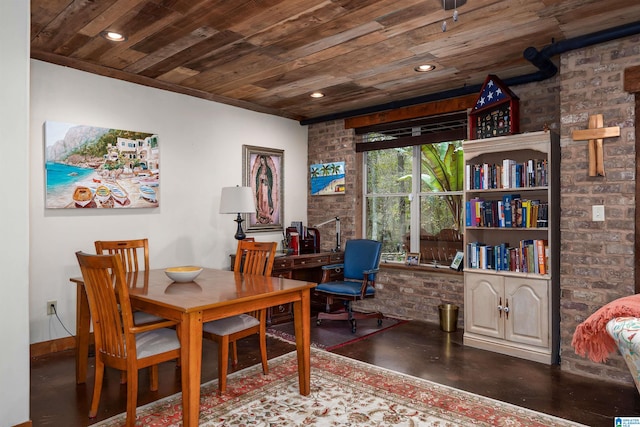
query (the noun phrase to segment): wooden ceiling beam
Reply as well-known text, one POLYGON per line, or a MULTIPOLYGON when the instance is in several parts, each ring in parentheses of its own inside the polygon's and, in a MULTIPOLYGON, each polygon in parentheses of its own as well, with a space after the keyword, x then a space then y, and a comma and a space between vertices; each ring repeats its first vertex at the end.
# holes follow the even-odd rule
POLYGON ((479 94, 471 94, 458 97, 441 100, 382 112, 345 119, 345 128, 356 128, 397 121, 442 114, 466 110, 475 106, 479 94))

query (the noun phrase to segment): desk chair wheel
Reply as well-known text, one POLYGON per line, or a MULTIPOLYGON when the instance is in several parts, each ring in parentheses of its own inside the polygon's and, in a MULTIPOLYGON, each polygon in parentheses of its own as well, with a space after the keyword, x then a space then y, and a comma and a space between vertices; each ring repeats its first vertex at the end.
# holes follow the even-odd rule
POLYGON ((318 326, 320 326, 322 322, 322 321, 321 319, 317 319, 316 324, 318 326))

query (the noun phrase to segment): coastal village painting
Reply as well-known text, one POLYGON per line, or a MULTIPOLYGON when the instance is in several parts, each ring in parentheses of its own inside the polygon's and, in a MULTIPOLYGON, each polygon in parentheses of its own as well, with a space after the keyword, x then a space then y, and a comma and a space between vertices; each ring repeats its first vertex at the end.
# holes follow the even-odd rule
POLYGON ((336 162, 320 164, 314 164, 310 166, 311 195, 326 195, 345 194, 345 161, 341 162, 336 162))
POLYGON ((158 138, 156 134, 47 121, 45 128, 46 208, 146 208, 159 206, 159 155, 158 138))

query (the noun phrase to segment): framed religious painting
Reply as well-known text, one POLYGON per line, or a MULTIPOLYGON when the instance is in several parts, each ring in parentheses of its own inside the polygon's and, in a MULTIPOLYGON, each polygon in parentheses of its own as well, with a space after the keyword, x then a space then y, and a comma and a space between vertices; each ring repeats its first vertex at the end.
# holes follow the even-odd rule
POLYGON ((273 149, 262 147, 243 145, 243 185, 251 188, 255 198, 255 212, 245 215, 246 232, 282 231, 284 218, 284 150, 273 149))

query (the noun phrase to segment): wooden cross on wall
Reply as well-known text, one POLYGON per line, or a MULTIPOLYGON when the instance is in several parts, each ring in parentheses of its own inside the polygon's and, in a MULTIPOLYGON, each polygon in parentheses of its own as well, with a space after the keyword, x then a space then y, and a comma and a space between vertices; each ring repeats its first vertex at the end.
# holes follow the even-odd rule
POLYGON ((572 138, 574 141, 583 140, 588 140, 589 175, 590 176, 605 176, 603 158, 603 139, 605 138, 621 136, 619 126, 603 128, 603 114, 598 114, 589 116, 589 125, 587 130, 579 130, 573 131, 572 138))

